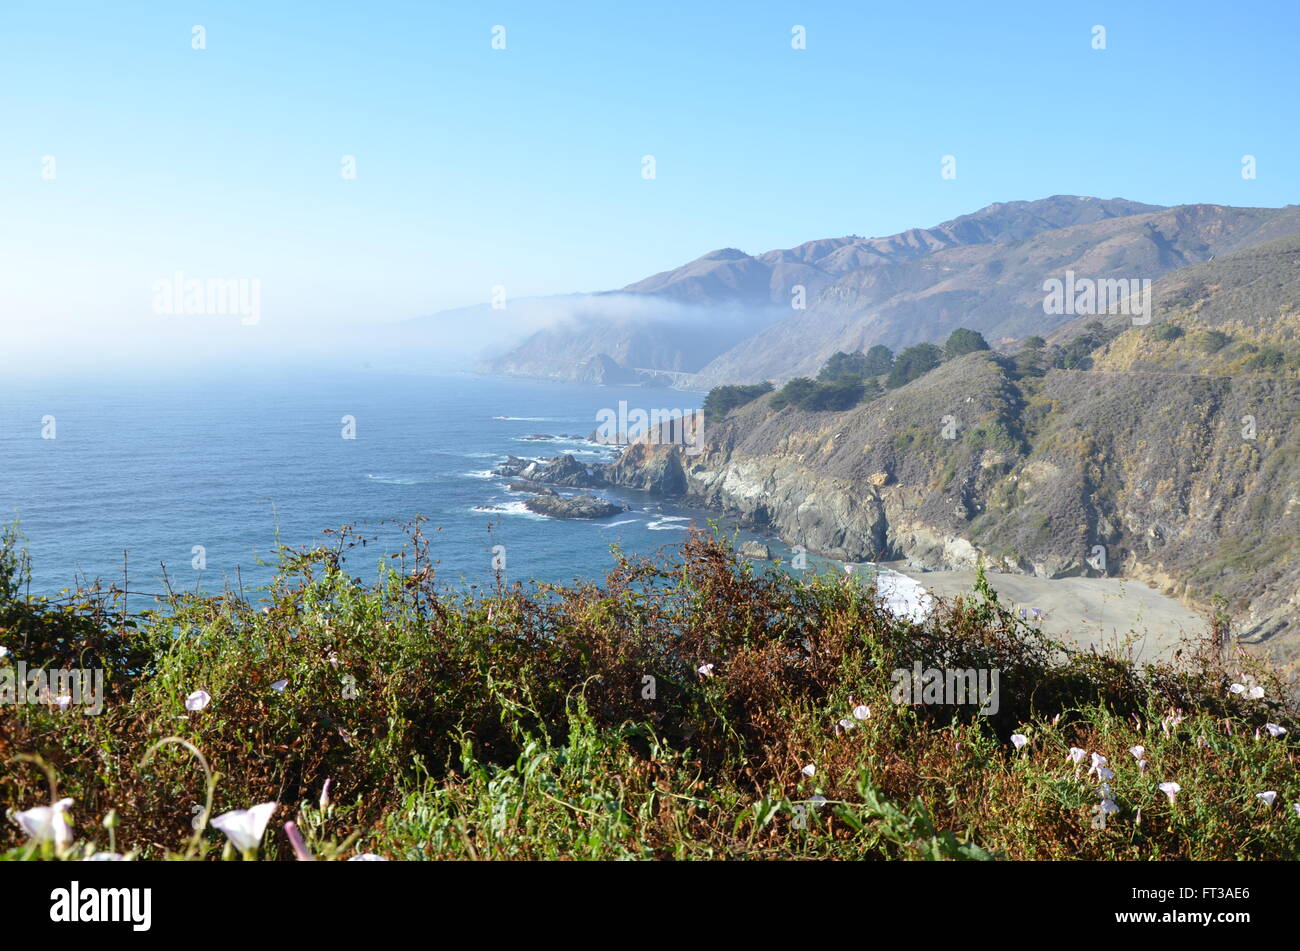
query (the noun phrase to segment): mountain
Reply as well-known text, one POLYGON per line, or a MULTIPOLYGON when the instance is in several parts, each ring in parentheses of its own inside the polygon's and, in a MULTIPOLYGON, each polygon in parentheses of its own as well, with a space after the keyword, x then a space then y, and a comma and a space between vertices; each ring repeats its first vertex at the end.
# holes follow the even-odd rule
MULTIPOLYGON (((637 442, 605 472, 618 485, 665 490, 731 513, 811 550, 846 559, 907 559, 915 569, 971 568, 982 558, 997 570, 1053 577, 1082 574, 1128 577, 1155 585, 1210 614, 1225 610, 1240 641, 1300 674, 1300 259, 1299 234, 1179 269, 1155 283, 1152 323, 1135 326, 1130 318, 1079 319, 1042 349, 1028 348, 1013 356, 987 350, 959 356, 905 385, 843 412, 812 412, 790 405, 773 409, 774 394, 759 396, 708 427, 702 452, 687 456, 680 448, 637 442)), ((1267 217, 1197 207, 1156 213, 1156 226, 1168 228, 1171 215, 1219 222, 1212 245, 1267 232, 1267 217), (1254 219, 1252 228, 1227 227, 1233 220, 1254 219)), ((1116 229, 1123 245, 1143 240, 1127 228, 1116 229)))
POLYGON ((1300 206, 1277 209, 1192 205, 1167 208, 1126 200, 1057 195, 1040 200, 998 203, 933 227, 878 238, 844 237, 818 240, 753 256, 734 248, 724 248, 609 293, 584 296, 571 318, 557 320, 480 366, 487 372, 571 380, 584 379, 586 363, 602 354, 626 370, 629 379, 651 380, 636 368, 698 374, 689 382, 694 388, 812 374, 836 350, 851 352, 879 343, 895 348, 944 337, 957 326, 966 326, 1007 344, 1031 335, 1046 336, 1071 317, 1044 314, 1044 280, 1071 272, 1094 279, 1155 279, 1171 271, 1300 230, 1300 206))

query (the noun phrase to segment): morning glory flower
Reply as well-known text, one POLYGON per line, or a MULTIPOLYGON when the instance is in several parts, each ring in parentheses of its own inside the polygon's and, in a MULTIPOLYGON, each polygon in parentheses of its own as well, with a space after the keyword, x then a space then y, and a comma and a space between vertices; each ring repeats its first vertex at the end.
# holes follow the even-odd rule
POLYGON ((1300 802, 1292 804, 1295 811, 1298 817, 1300 817, 1300 802))
POLYGON ((1023 748, 1029 741, 1025 735, 1017 733, 1010 736, 1010 740, 1017 750, 1023 748))
POLYGON ((1104 781, 1108 781, 1114 778, 1115 774, 1112 770, 1105 766, 1098 766, 1097 769, 1098 778, 1104 781))
POLYGON ((72 844, 72 832, 65 815, 73 802, 70 797, 59 800, 50 806, 40 806, 13 814, 13 819, 31 839, 42 842, 52 841, 60 852, 72 844))
POLYGON ((327 778, 324 783, 322 789, 319 799, 319 805, 322 812, 327 811, 331 803, 330 793, 332 784, 332 778, 327 778))
POLYGON ((205 690, 199 689, 189 694, 185 700, 185 706, 188 711, 201 711, 210 703, 211 697, 205 690))
POLYGON ((307 846, 296 824, 292 821, 284 823, 284 830, 297 860, 302 861, 316 861, 314 857, 307 846))
POLYGON ((8 656, 10 652, 8 648, 0 646, 0 660, 8 656))
POLYGON ((1176 794, 1182 789, 1179 783, 1173 781, 1161 783, 1158 788, 1168 796, 1171 804, 1174 802, 1176 794))
POLYGON ((1141 745, 1135 745, 1128 750, 1137 761, 1141 759, 1145 751, 1144 747, 1141 745))
POLYGON ((803 774, 810 777, 814 776, 816 772, 816 768, 814 764, 809 764, 804 766, 801 770, 803 774))
POLYGON ((836 728, 836 733, 845 732, 855 729, 857 725, 853 719, 843 718, 838 721, 836 728))
POLYGON ((1264 791, 1266 792, 1257 793, 1256 797, 1263 801, 1267 805, 1271 807, 1277 796, 1277 791, 1264 791))
POLYGON ((288 683, 287 679, 281 679, 271 684, 271 688, 278 693, 282 693, 287 687, 288 683))
POLYGON ((349 858, 347 861, 389 861, 387 859, 372 853, 363 853, 349 858))
POLYGON ((1148 764, 1145 759, 1142 759, 1137 762, 1141 776, 1145 774, 1148 764))
POLYGON ((1092 753, 1091 758, 1092 764, 1088 772, 1089 775, 1102 768, 1108 763, 1108 758, 1098 753, 1092 753))
POLYGON ((710 663, 707 663, 700 666, 697 670, 698 674, 703 677, 713 677, 714 664, 710 663))
POLYGON ((1264 690, 1262 686, 1256 685, 1252 685, 1247 692, 1247 697, 1250 699, 1260 699, 1264 697, 1264 690))
POLYGON ((852 709, 853 716, 858 720, 867 720, 871 715, 870 708, 865 705, 859 704, 852 709))
POLYGON ((1100 806, 1101 810, 1105 813, 1110 814, 1118 813, 1120 811, 1120 807, 1110 798, 1105 798, 1101 801, 1100 806))
POLYGON ((279 805, 275 802, 268 802, 257 805, 245 810, 234 810, 223 814, 211 820, 211 825, 224 833, 234 846, 246 855, 257 850, 271 816, 279 805))
POLYGON ((1281 736, 1287 732, 1286 728, 1274 723, 1266 723, 1265 728, 1270 734, 1274 738, 1281 736))
POLYGON ((1087 751, 1081 748, 1075 747, 1071 747, 1068 754, 1068 758, 1076 765, 1080 765, 1087 755, 1087 751))

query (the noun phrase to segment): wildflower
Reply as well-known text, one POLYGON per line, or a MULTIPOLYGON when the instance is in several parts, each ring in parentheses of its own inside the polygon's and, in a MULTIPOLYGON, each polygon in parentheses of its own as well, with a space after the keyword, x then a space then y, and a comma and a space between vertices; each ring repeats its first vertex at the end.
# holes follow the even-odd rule
POLYGON ((1162 731, 1167 735, 1180 724, 1184 718, 1184 716, 1181 711, 1171 711, 1166 717, 1162 719, 1162 731))
POLYGON ((224 833, 233 845, 247 856, 256 850, 261 840, 268 822, 278 806, 274 801, 257 805, 245 810, 235 810, 224 813, 211 820, 211 825, 224 833))
POLYGON ((1276 738, 1281 736, 1287 732, 1286 728, 1274 723, 1266 723, 1265 728, 1272 737, 1276 738))
POLYGON ((1298 817, 1300 817, 1300 802, 1292 804, 1295 811, 1298 817))
POLYGON ((1056 726, 1059 722, 1061 718, 1061 713, 1057 713, 1053 718, 1051 722, 1053 726, 1056 726))
POLYGON ((10 652, 8 648, 0 646, 0 660, 8 656, 10 652))
POLYGON ((319 805, 322 812, 327 811, 331 803, 330 793, 332 782, 332 778, 327 778, 324 783, 322 789, 319 799, 319 805))
POLYGON ((1148 765, 1147 760, 1143 759, 1138 761, 1138 767, 1141 775, 1145 774, 1148 765))
POLYGON ((1088 776, 1104 767, 1108 762, 1108 758, 1098 753, 1093 753, 1091 757, 1092 764, 1088 772, 1088 776))
POLYGON ((191 693, 186 697, 185 704, 186 709, 190 711, 201 711, 211 702, 211 696, 204 690, 200 689, 191 693))
POLYGON ((57 850, 62 851, 72 844, 72 831, 65 814, 74 801, 70 797, 59 800, 50 806, 40 806, 13 814, 13 819, 31 839, 42 842, 47 841, 53 842, 57 850))
POLYGON ((346 861, 389 861, 387 859, 372 853, 364 853, 351 857, 346 861))
POLYGON ((287 687, 288 683, 287 679, 280 679, 271 684, 271 688, 278 693, 282 693, 287 687))
POLYGON ((1029 740, 1025 735, 1017 733, 1010 736, 1010 740, 1016 749, 1019 750, 1028 744, 1029 740))
POLYGON ((1105 766, 1098 766, 1097 769, 1098 778, 1104 781, 1108 781, 1114 778, 1115 774, 1112 770, 1105 766))
POLYGON ((1266 792, 1257 793, 1256 797, 1263 801, 1267 805, 1271 807, 1277 796, 1277 791, 1264 791, 1266 792))
POLYGON ((714 664, 710 663, 702 664, 697 670, 697 673, 702 677, 713 677, 714 664))
POLYGON ((1176 794, 1182 789, 1179 783, 1170 781, 1161 783, 1158 788, 1168 796, 1171 804, 1174 802, 1176 794))
POLYGON ((1114 814, 1120 812, 1120 807, 1111 799, 1108 797, 1101 800, 1100 807, 1103 813, 1110 814, 1114 814))
POLYGON ((1112 792, 1109 783, 1104 782, 1098 790, 1097 792, 1102 799, 1112 799, 1112 792))
POLYGON ((1246 695, 1250 699, 1262 699, 1264 696, 1264 690, 1262 686, 1254 685, 1249 688, 1246 695))
POLYGON ((809 764, 804 766, 801 770, 803 774, 809 777, 813 777, 816 772, 816 768, 814 764, 809 764))
POLYGON ((857 725, 855 721, 847 718, 843 718, 838 721, 836 728, 836 733, 846 732, 855 729, 857 725))
POLYGON ((1135 745, 1128 750, 1136 760, 1140 760, 1144 754, 1145 750, 1142 745, 1135 745))
POLYGON ((1071 747, 1068 754, 1068 758, 1075 764, 1080 765, 1087 755, 1087 751, 1081 748, 1075 747, 1071 747))
POLYGON ((299 831, 294 821, 284 823, 284 830, 297 860, 302 861, 315 861, 314 857, 308 848, 299 831))
POLYGON ((867 720, 871 715, 870 708, 865 705, 859 704, 853 708, 852 712, 855 719, 860 720, 867 720))

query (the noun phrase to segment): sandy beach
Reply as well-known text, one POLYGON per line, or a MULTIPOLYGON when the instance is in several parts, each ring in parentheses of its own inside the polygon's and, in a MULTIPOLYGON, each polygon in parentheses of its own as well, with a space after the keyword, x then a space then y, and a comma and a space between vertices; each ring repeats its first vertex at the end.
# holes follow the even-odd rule
MULTIPOLYGON (((1207 635, 1207 620, 1179 602, 1137 581, 1111 578, 1079 578, 1044 579, 1029 575, 987 573, 988 580, 1002 601, 1034 622, 1034 608, 1041 612, 1037 622, 1046 634, 1079 647, 1113 651, 1139 662, 1168 661, 1179 646, 1207 635)), ((975 582, 974 571, 947 571, 919 572, 902 562, 880 565, 907 575, 939 598, 971 593, 975 582)))

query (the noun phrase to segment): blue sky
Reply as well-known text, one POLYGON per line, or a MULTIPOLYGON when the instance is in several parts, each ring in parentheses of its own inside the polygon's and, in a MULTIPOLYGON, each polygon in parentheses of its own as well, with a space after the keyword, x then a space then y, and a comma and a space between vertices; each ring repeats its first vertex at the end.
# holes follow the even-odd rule
POLYGON ((534 3, 6 2, 0 10, 0 284, 0 320, 9 333, 38 339, 63 326, 129 336, 148 325, 151 282, 172 274, 257 277, 284 328, 389 321, 486 300, 497 283, 513 297, 618 287, 725 245, 755 252, 841 234, 879 235, 939 222, 996 201, 1076 193, 1168 204, 1195 202, 1273 206, 1296 202, 1300 170, 1295 68, 1300 6, 1292 2, 924 3, 534 3), (943 155, 957 157, 957 179, 940 178, 943 155), (795 24, 807 27, 807 50, 790 48, 795 24), (1240 161, 1255 155, 1259 177, 1243 181, 1240 161), (356 156, 356 180, 339 175, 344 155, 356 156), (491 49, 491 29, 506 27, 506 50, 491 49), (657 178, 642 179, 641 157, 655 156, 657 178), (190 46, 195 24, 206 29, 206 50, 190 46), (1106 27, 1106 50, 1090 45, 1097 24, 1106 27), (55 156, 56 178, 41 178, 44 156, 55 156))

